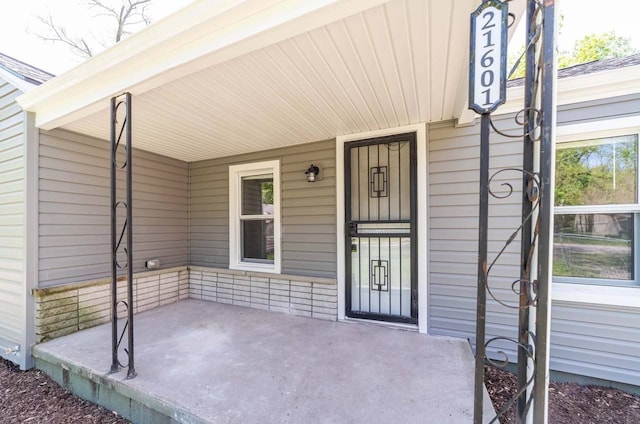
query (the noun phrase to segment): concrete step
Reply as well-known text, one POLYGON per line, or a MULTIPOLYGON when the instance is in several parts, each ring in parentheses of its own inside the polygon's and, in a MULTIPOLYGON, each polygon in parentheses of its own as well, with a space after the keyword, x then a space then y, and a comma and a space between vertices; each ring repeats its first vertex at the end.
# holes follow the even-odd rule
POLYGON ((147 391, 131 387, 130 380, 126 380, 126 369, 114 374, 106 373, 98 373, 94 370, 75 362, 63 359, 36 346, 32 350, 35 361, 35 367, 48 375, 57 383, 73 394, 83 399, 102 406, 137 424, 163 424, 178 423, 203 424, 207 421, 186 410, 175 403, 147 391))

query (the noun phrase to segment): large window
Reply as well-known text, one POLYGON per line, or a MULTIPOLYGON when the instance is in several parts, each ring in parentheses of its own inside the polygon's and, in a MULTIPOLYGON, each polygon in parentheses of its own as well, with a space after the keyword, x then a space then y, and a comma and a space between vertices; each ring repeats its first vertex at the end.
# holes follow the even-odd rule
POLYGON ((617 285, 639 285, 638 254, 640 204, 638 200, 638 134, 624 135, 564 142, 558 143, 556 148, 555 208, 553 266, 554 281, 617 285))
POLYGON ((279 184, 279 161, 274 161, 263 162, 239 165, 229 167, 230 195, 230 244, 230 268, 234 269, 251 270, 280 273, 280 207, 279 184))

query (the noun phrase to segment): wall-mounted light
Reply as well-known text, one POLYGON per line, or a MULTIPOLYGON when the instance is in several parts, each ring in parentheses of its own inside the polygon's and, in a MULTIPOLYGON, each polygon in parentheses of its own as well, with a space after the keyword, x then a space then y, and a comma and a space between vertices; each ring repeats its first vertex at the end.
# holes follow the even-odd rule
POLYGON ((146 268, 151 270, 160 268, 160 260, 158 259, 150 259, 152 260, 148 260, 145 262, 145 266, 146 268))
POLYGON ((305 173, 307 176, 307 182, 313 182, 317 181, 319 176, 320 170, 318 167, 313 164, 311 164, 305 173))

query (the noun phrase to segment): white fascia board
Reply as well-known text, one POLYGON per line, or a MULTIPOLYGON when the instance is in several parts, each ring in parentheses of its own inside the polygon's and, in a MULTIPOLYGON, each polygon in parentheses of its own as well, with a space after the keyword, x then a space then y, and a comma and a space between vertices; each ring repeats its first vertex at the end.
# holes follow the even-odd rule
MULTIPOLYGON (((479 116, 478 114, 469 108, 469 68, 467 67, 465 74, 465 78, 463 78, 459 87, 456 102, 456 111, 458 111, 456 117, 456 127, 466 126, 474 124, 475 118, 479 116)), ((526 2, 511 2, 509 5, 509 13, 514 15, 514 21, 508 31, 508 47, 518 46, 518 42, 513 40, 513 36, 517 29, 524 15, 526 2)), ((478 6, 476 1, 474 4, 474 9, 478 6)), ((507 69, 507 73, 511 70, 507 69)))
POLYGON ((0 78, 4 80, 15 87, 20 91, 24 93, 31 90, 38 86, 25 81, 12 73, 0 67, 0 78))
POLYGON ((226 0, 215 2, 200 0, 107 50, 75 68, 17 99, 25 110, 36 112, 36 127, 48 130, 70 123, 107 107, 109 98, 126 91, 138 95, 186 75, 240 56, 383 4, 390 0, 226 0))
MULTIPOLYGON (((558 106, 626 95, 640 93, 640 65, 573 77, 564 78, 557 80, 557 102, 558 106)), ((516 112, 522 109, 524 105, 524 86, 509 88, 507 94, 507 102, 499 108, 496 113, 501 115, 516 112)))

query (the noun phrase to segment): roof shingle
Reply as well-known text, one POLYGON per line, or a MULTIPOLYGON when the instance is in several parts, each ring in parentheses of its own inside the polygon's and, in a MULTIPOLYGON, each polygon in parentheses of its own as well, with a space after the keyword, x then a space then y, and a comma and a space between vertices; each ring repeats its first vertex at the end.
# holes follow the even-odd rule
POLYGON ((35 85, 39 85, 56 76, 45 71, 27 64, 4 54, 0 53, 0 68, 4 69, 20 79, 35 85))
MULTIPOLYGON (((611 70, 640 65, 640 54, 635 54, 630 56, 593 61, 564 68, 558 70, 558 79, 561 79, 589 74, 611 70)), ((524 78, 519 78, 508 81, 508 87, 515 87, 524 85, 524 78)))

